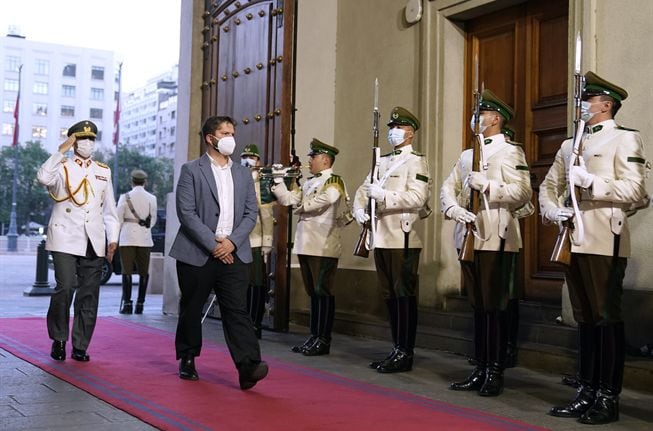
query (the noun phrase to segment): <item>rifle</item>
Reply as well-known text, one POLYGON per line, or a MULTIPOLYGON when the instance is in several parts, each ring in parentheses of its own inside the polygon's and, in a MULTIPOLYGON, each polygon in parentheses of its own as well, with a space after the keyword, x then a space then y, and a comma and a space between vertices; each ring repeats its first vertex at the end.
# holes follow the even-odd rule
MULTIPOLYGON (((552 253, 550 260, 551 262, 569 266, 571 262, 571 246, 572 241, 571 232, 574 228, 575 219, 578 230, 578 242, 582 242, 584 234, 584 230, 577 203, 580 199, 580 188, 574 186, 573 182, 569 178, 569 195, 565 201, 565 206, 574 208, 574 216, 567 220, 561 222, 559 232, 552 253)), ((581 63, 582 43, 579 31, 576 40, 575 64, 574 77, 574 122, 575 126, 573 138, 573 151, 571 157, 570 165, 578 165, 582 150, 581 141, 585 123, 581 118, 581 111, 582 93, 584 86, 584 77, 581 73, 581 63)))
MULTIPOLYGON (((475 56, 474 75, 474 88, 473 92, 474 104, 474 134, 472 150, 472 171, 480 172, 481 168, 480 163, 480 159, 483 142, 480 130, 480 112, 481 94, 479 90, 479 67, 478 56, 475 56)), ((476 226, 474 222, 467 222, 462 245, 458 255, 459 261, 466 262, 474 262, 474 234, 476 230, 476 226)), ((479 191, 470 187, 470 198, 466 209, 474 214, 478 214, 480 196, 479 191)))
MULTIPOLYGON (((376 203, 374 198, 368 198, 367 212, 370 217, 368 221, 364 223, 362 230, 354 250, 354 255, 365 258, 369 257, 369 250, 374 249, 374 244, 376 233, 376 203)), ((378 171, 380 159, 380 150, 378 141, 379 137, 379 119, 380 115, 378 105, 378 78, 375 79, 374 96, 373 119, 373 136, 372 159, 372 167, 370 173, 370 184, 378 177, 378 171)))

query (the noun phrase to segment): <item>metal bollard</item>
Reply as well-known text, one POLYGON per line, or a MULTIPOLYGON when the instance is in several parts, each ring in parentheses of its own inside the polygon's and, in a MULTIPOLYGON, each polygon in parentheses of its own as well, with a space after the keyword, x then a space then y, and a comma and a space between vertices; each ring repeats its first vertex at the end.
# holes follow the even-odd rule
POLYGON ((46 241, 43 239, 37 248, 37 253, 36 270, 35 281, 31 288, 26 289, 24 292, 24 296, 43 296, 52 295, 54 289, 50 287, 48 280, 48 252, 45 248, 46 241))

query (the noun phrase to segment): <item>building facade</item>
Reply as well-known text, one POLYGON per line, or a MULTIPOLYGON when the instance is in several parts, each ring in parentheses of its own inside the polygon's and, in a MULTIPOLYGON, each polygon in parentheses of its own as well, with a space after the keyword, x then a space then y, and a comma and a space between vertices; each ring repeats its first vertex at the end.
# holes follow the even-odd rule
POLYGON ((116 92, 118 87, 114 52, 33 41, 17 34, 9 34, 0 39, 0 56, 3 65, 0 69, 0 81, 3 87, 0 92, 1 120, 0 146, 12 145, 14 131, 14 115, 19 86, 19 70, 22 64, 20 76, 20 94, 18 142, 40 141, 49 153, 54 151, 65 137, 69 126, 84 119, 89 119, 96 123, 99 131, 97 142, 99 150, 112 150, 112 139, 116 92))

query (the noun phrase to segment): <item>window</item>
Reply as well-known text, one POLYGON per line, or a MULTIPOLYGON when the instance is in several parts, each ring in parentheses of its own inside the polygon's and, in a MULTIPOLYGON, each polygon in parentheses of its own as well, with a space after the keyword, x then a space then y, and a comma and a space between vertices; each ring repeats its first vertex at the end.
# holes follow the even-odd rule
POLYGON ((37 138, 46 138, 47 136, 47 128, 43 126, 36 126, 32 127, 32 137, 37 138))
POLYGON ((37 59, 35 62, 35 72, 33 72, 37 75, 48 75, 49 73, 49 60, 37 59))
POLYGON ((3 123, 2 128, 2 135, 6 135, 13 136, 14 132, 14 125, 9 123, 3 123))
POLYGON ((61 108, 60 115, 63 117, 74 117, 75 115, 75 108, 74 106, 62 105, 61 108))
POLYGON ((170 129, 170 136, 175 136, 175 126, 172 126, 170 129))
POLYGON ((172 110, 174 111, 171 111, 170 117, 171 119, 175 119, 176 111, 172 110))
POLYGON ((8 71, 18 72, 20 67, 21 61, 20 57, 14 56, 6 56, 5 59, 5 70, 8 71))
POLYGON ((47 104, 41 103, 33 103, 33 113, 36 115, 43 116, 47 116, 47 104))
POLYGON ((59 138, 65 138, 63 139, 67 138, 67 133, 68 129, 66 128, 60 128, 59 138))
POLYGON ((18 92, 19 88, 19 81, 15 79, 5 79, 4 84, 4 89, 5 91, 9 91, 18 92))
POLYGON ((94 66, 92 66, 91 75, 91 79, 96 80, 104 80, 104 67, 94 66))
POLYGON ((40 94, 47 95, 48 93, 48 83, 44 82, 34 82, 33 86, 33 90, 34 94, 40 94))
POLYGON ((76 75, 76 64, 68 64, 65 66, 64 67, 62 75, 68 77, 75 77, 76 75))
POLYGON ((10 112, 10 113, 14 112, 15 106, 15 101, 9 100, 4 100, 3 103, 3 112, 10 112))
POLYGON ((91 108, 90 111, 90 118, 97 119, 102 119, 103 117, 103 109, 95 108, 91 108))
POLYGON ((71 97, 75 97, 76 92, 76 88, 75 86, 67 85, 62 85, 62 96, 71 97))
POLYGON ((94 100, 104 100, 104 89, 98 88, 91 88, 91 93, 90 98, 94 100))

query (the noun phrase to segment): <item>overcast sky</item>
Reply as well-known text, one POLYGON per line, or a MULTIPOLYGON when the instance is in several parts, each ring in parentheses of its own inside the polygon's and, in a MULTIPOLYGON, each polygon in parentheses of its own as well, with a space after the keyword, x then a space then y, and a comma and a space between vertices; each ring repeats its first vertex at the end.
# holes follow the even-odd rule
POLYGON ((179 43, 180 0, 4 0, 0 17, 0 34, 7 35, 9 25, 18 26, 21 34, 34 41, 46 42, 114 51, 118 62, 123 61, 123 91, 130 91, 145 84, 148 79, 165 72, 178 63, 179 43))

